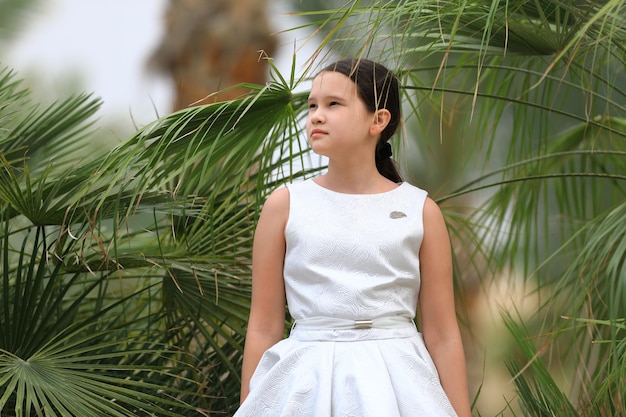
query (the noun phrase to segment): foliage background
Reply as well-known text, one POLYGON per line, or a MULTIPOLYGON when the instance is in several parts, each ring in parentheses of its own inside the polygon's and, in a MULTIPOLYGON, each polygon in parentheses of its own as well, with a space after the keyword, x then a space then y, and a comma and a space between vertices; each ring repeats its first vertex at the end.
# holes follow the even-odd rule
MULTIPOLYGON (((533 2, 354 2, 337 11, 331 3, 309 8, 302 13, 321 36, 322 52, 312 67, 332 56, 363 54, 384 61, 403 77, 406 99, 406 135, 397 145, 408 180, 428 189, 444 208, 456 253, 455 276, 471 370, 476 415, 618 415, 625 411, 621 385, 624 379, 625 234, 625 69, 624 2, 587 3, 533 2), (503 363, 509 370, 504 383, 491 377, 503 363)), ((229 415, 237 404, 238 374, 249 292, 249 246, 256 215, 267 193, 281 183, 316 174, 315 164, 296 137, 303 116, 306 93, 292 93, 305 81, 295 64, 291 73, 273 70, 268 86, 242 85, 250 93, 240 99, 179 110, 140 129, 111 151, 93 148, 94 123, 99 101, 81 93, 47 106, 38 105, 9 69, 0 74, 2 176, 0 182, 2 233, 0 313, 0 408, 2 415, 229 415)))

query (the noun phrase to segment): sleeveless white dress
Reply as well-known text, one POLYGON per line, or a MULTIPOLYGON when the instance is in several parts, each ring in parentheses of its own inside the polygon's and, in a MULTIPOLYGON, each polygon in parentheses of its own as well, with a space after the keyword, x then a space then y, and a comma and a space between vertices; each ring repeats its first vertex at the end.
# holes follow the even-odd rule
POLYGON ((422 213, 427 192, 405 182, 393 190, 377 194, 342 194, 322 187, 311 180, 289 185, 290 207, 285 233, 286 249, 284 276, 288 309, 296 322, 288 338, 277 343, 264 353, 250 382, 250 393, 234 416, 353 417, 399 417, 456 416, 441 386, 435 366, 414 323, 420 286, 419 251, 423 235, 422 213))

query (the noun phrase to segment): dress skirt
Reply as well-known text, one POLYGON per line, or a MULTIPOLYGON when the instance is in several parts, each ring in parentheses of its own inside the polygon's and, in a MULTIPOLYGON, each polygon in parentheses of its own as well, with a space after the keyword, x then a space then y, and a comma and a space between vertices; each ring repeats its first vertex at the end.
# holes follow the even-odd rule
POLYGON ((250 394, 234 416, 238 417, 292 417, 443 417, 456 416, 440 383, 436 369, 422 339, 413 322, 390 328, 346 329, 331 329, 315 330, 294 328, 289 337, 279 342, 264 353, 250 382, 250 394))

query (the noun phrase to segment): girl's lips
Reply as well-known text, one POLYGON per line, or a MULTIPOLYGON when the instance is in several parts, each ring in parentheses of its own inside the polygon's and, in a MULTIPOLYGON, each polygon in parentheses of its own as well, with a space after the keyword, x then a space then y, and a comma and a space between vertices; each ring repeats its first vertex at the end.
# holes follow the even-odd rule
POLYGON ((310 136, 312 137, 324 135, 326 134, 326 132, 322 130, 318 129, 314 129, 313 131, 312 129, 310 136))

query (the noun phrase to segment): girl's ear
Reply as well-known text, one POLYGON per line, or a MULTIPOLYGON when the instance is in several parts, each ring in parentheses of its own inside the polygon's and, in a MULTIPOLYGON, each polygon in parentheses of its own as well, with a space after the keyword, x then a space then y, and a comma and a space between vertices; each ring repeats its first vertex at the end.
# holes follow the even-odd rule
POLYGON ((383 130, 387 127, 391 119, 391 113, 386 109, 380 109, 375 112, 373 121, 370 127, 370 136, 377 136, 381 134, 383 130))

